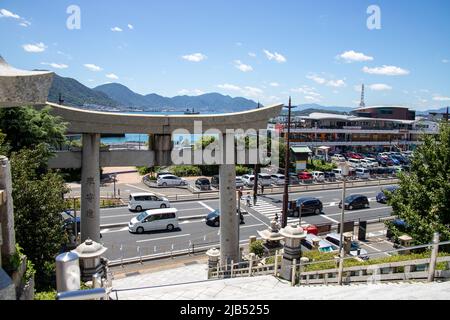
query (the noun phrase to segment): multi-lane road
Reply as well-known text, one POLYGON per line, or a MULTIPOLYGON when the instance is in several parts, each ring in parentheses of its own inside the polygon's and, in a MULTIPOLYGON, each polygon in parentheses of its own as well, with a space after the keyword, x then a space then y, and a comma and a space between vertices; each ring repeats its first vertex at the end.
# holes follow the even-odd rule
MULTIPOLYGON (((125 207, 106 209, 101 209, 102 241, 108 249, 106 256, 111 260, 117 260, 142 256, 155 255, 185 250, 193 245, 195 249, 219 243, 219 228, 212 227, 205 224, 204 217, 210 212, 219 208, 219 199, 178 202, 172 202, 172 207, 176 207, 179 211, 180 223, 180 229, 172 232, 165 231, 144 233, 140 235, 129 233, 126 225, 136 213, 131 212, 125 207)), ((282 195, 264 195, 258 197, 257 205, 245 209, 249 212, 245 216, 245 224, 240 225, 240 243, 246 243, 251 235, 258 235, 256 231, 266 229, 276 213, 281 217, 282 195)), ((302 196, 311 196, 319 198, 325 206, 321 215, 302 216, 302 223, 321 224, 339 224, 341 210, 338 205, 342 195, 342 190, 322 190, 318 191, 295 193, 290 193, 290 201, 302 196)), ((390 216, 392 211, 391 207, 376 202, 375 197, 380 190, 380 186, 351 188, 347 190, 347 195, 356 193, 366 195, 369 199, 371 208, 345 212, 345 221, 356 220, 370 220, 390 216)), ((289 218, 288 222, 298 222, 299 218, 289 218)), ((243 200, 241 206, 246 205, 243 200)))

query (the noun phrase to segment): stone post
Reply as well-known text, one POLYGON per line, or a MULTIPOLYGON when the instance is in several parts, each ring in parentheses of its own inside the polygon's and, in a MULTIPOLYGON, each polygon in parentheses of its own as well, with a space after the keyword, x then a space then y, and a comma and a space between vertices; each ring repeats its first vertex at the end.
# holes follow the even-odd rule
POLYGON ((155 164, 162 166, 172 165, 171 156, 171 152, 173 147, 171 134, 155 134, 152 136, 154 140, 152 146, 155 153, 155 164))
POLYGON ((351 249, 352 238, 352 234, 350 233, 345 233, 343 234, 344 238, 344 245, 343 247, 345 254, 349 254, 351 249))
POLYGON ((14 219, 13 203, 12 192, 12 185, 10 165, 8 158, 0 155, 0 195, 2 198, 0 201, 0 223, 2 230, 2 234, 3 242, 1 246, 1 254, 5 260, 14 255, 15 253, 15 242, 14 219))
POLYGON ((428 282, 430 282, 434 281, 436 265, 438 255, 439 245, 439 233, 435 232, 433 238, 433 247, 430 259, 429 270, 428 278, 428 282))
POLYGON ((282 229, 278 232, 285 238, 284 247, 284 251, 282 260, 281 267, 280 277, 286 280, 292 280, 292 267, 295 260, 299 260, 301 256, 301 240, 306 237, 306 232, 301 227, 296 224, 292 224, 294 225, 289 225, 282 229))
POLYGON ((100 242, 100 160, 100 134, 83 134, 82 139, 82 170, 81 193, 81 243, 88 239, 91 239, 96 242, 100 242))
MULTIPOLYGON (((399 237, 400 245, 401 247, 406 248, 411 246, 412 238, 408 235, 403 235, 399 237)), ((410 254, 410 250, 403 250, 398 253, 404 255, 410 254)))

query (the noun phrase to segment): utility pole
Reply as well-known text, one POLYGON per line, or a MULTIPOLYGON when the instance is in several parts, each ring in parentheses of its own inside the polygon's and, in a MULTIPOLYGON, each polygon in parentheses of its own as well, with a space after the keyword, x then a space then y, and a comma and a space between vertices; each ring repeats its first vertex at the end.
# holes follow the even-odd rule
MULTIPOLYGON (((256 205, 257 201, 258 183, 259 163, 259 133, 257 130, 256 143, 256 149, 258 153, 257 156, 257 162, 254 167, 254 176, 253 195, 253 202, 254 206, 256 205)), ((260 105, 258 100, 257 110, 258 108, 259 110, 260 105)))
POLYGON ((344 223, 345 203, 346 187, 346 179, 349 173, 349 168, 347 163, 341 163, 340 165, 341 173, 343 181, 342 198, 342 205, 340 227, 339 234, 340 232, 340 238, 339 253, 341 253, 343 247, 343 243, 344 223))
POLYGON ((291 109, 296 107, 291 107, 291 97, 289 97, 288 114, 288 124, 287 135, 285 134, 286 145, 285 154, 285 180, 284 187, 283 204, 282 217, 281 226, 282 228, 286 227, 287 223, 288 205, 289 196, 288 192, 289 180, 290 155, 290 138, 291 116, 291 109))

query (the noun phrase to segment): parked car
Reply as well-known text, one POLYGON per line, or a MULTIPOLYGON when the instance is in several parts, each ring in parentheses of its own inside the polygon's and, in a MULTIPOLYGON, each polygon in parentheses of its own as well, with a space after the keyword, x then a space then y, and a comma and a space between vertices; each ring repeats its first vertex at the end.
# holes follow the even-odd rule
MULTIPOLYGON (((220 210, 216 210, 211 212, 206 216, 206 223, 207 225, 211 225, 217 227, 221 226, 220 225, 220 210)), ((244 224, 244 217, 242 213, 239 213, 240 219, 240 224, 244 224)))
POLYGON ((299 180, 304 181, 312 181, 313 179, 313 177, 311 173, 306 171, 305 171, 298 173, 298 176, 299 180))
MULTIPOLYGON (((369 206, 369 202, 367 197, 363 195, 358 194, 354 194, 354 195, 347 196, 345 199, 345 209, 351 210, 361 208, 368 208, 369 206)), ((342 208, 342 200, 339 204, 339 208, 342 208)))
POLYGON ((315 171, 313 172, 312 173, 313 179, 318 182, 324 182, 325 180, 325 176, 324 172, 319 171, 315 171))
POLYGON ((314 250, 314 243, 318 243, 318 250, 321 252, 331 252, 336 251, 338 250, 338 246, 336 246, 333 244, 313 234, 307 234, 305 238, 300 241, 302 245, 310 250, 314 250))
POLYGON ((298 183, 300 182, 298 176, 294 173, 290 173, 289 176, 289 184, 294 185, 300 184, 298 183))
MULTIPOLYGON (((368 260, 369 259, 368 252, 364 249, 362 249, 356 241, 352 241, 351 244, 350 251, 350 255, 356 257, 358 257, 364 260, 368 260)), ((340 234, 336 233, 329 233, 325 238, 325 240, 337 246, 338 248, 340 245, 340 234)))
POLYGON ((157 180, 160 176, 165 175, 172 175, 174 174, 168 171, 161 171, 160 173, 159 171, 156 175, 157 180))
POLYGON ((369 161, 367 162, 369 163, 365 162, 369 165, 366 167, 371 168, 375 168, 379 166, 379 165, 376 159, 375 158, 368 157, 363 160, 369 161))
POLYGON ((271 175, 264 173, 259 173, 258 176, 258 185, 266 187, 269 186, 271 186, 272 182, 271 175))
POLYGON ((183 179, 181 178, 171 174, 167 174, 165 175, 160 175, 157 179, 157 186, 161 186, 165 187, 170 186, 180 186, 185 185, 188 183, 183 179))
POLYGON ((301 215, 308 214, 319 214, 323 211, 323 206, 322 202, 318 199, 313 197, 302 197, 297 199, 294 203, 295 203, 295 207, 293 208, 291 204, 289 210, 293 216, 298 217, 299 217, 300 211, 301 210, 301 215))
POLYGON ((334 172, 324 172, 324 176, 326 181, 328 181, 332 182, 336 180, 336 176, 334 172))
POLYGON ((285 181, 285 175, 281 174, 272 174, 271 177, 272 183, 275 185, 284 185, 285 181))
POLYGON ((179 211, 175 208, 168 208, 164 209, 147 210, 136 217, 132 218, 128 225, 128 230, 132 233, 136 233, 140 234, 146 231, 150 231, 163 230, 172 231, 175 229, 179 228, 177 212, 179 211))
POLYGON ((139 212, 143 210, 162 208, 170 208, 170 203, 167 198, 158 196, 153 193, 147 193, 131 193, 129 196, 128 209, 133 211, 137 211, 139 212))
POLYGON ((214 175, 211 179, 211 183, 210 181, 211 186, 217 189, 219 189, 219 175, 214 175))
POLYGON ((240 188, 244 187, 244 180, 243 182, 242 177, 238 176, 235 178, 236 184, 236 188, 240 188))
POLYGON ((250 174, 246 174, 242 176, 242 180, 244 181, 244 185, 250 187, 252 187, 254 184, 255 176, 250 174))
POLYGON ((361 166, 361 163, 359 159, 351 158, 349 158, 347 162, 349 166, 356 168, 361 166))
POLYGON ((392 240, 390 241, 394 240, 395 245, 396 244, 398 243, 398 239, 394 239, 393 240, 394 236, 392 229, 392 226, 395 226, 400 232, 405 233, 406 233, 408 228, 408 225, 404 220, 397 218, 393 220, 392 220, 388 226, 386 234, 387 239, 392 240))
POLYGON ((356 168, 355 171, 356 176, 361 179, 369 179, 370 177, 370 173, 369 169, 365 168, 356 168))
POLYGON ((353 159, 359 160, 364 158, 360 155, 356 153, 352 152, 348 152, 345 154, 348 160, 353 159))
POLYGON ((195 182, 195 187, 196 187, 201 190, 209 190, 211 189, 211 185, 210 181, 206 178, 198 178, 195 182))
POLYGON ((388 198, 390 193, 394 193, 395 191, 399 189, 399 187, 397 186, 388 186, 386 187, 381 189, 381 192, 378 193, 376 197, 376 201, 380 203, 387 203, 388 198))
POLYGON ((335 178, 338 179, 343 179, 342 170, 338 168, 339 169, 334 169, 331 171, 335 174, 335 178))
POLYGON ((331 159, 334 162, 345 162, 347 160, 343 155, 339 154, 336 154, 332 156, 331 159))

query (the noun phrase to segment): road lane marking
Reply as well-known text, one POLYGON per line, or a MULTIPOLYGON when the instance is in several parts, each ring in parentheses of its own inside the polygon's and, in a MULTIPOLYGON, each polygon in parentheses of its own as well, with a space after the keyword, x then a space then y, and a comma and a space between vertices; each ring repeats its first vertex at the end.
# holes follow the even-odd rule
POLYGON ((192 234, 183 234, 185 235, 180 235, 167 237, 163 237, 150 239, 142 240, 138 240, 135 242, 139 243, 153 241, 167 239, 183 237, 189 236, 192 234))
MULTIPOLYGON (((102 232, 101 230, 102 235, 104 233, 112 233, 119 232, 128 231, 128 227, 123 227, 123 228, 116 230, 110 230, 106 232, 104 231, 102 232)), ((104 229, 107 230, 109 229, 104 229)))
POLYGON ((322 215, 318 215, 326 219, 335 223, 339 223, 338 221, 327 216, 328 215, 320 214, 322 215))
MULTIPOLYGON (((391 209, 391 207, 378 207, 380 208, 375 208, 360 210, 352 210, 354 211, 345 210, 345 214, 362 213, 368 212, 369 211, 373 211, 382 210, 391 209)), ((341 214, 341 212, 338 213, 328 214, 327 215, 328 217, 332 216, 336 216, 341 214)))
POLYGON ((198 203, 207 209, 211 212, 215 211, 216 210, 212 208, 205 204, 204 202, 200 201, 198 203))
POLYGON ((243 226, 240 227, 241 229, 246 228, 258 226, 262 226, 266 224, 260 223, 260 224, 256 224, 243 226))
POLYGON ((101 233, 107 233, 111 230, 109 229, 104 229, 99 232, 101 233))
POLYGON ((146 189, 139 187, 129 184, 125 184, 125 185, 130 187, 136 189, 144 191, 151 193, 153 193, 160 196, 165 197, 165 195, 163 195, 163 194, 152 191, 151 191, 148 189, 146 189))

